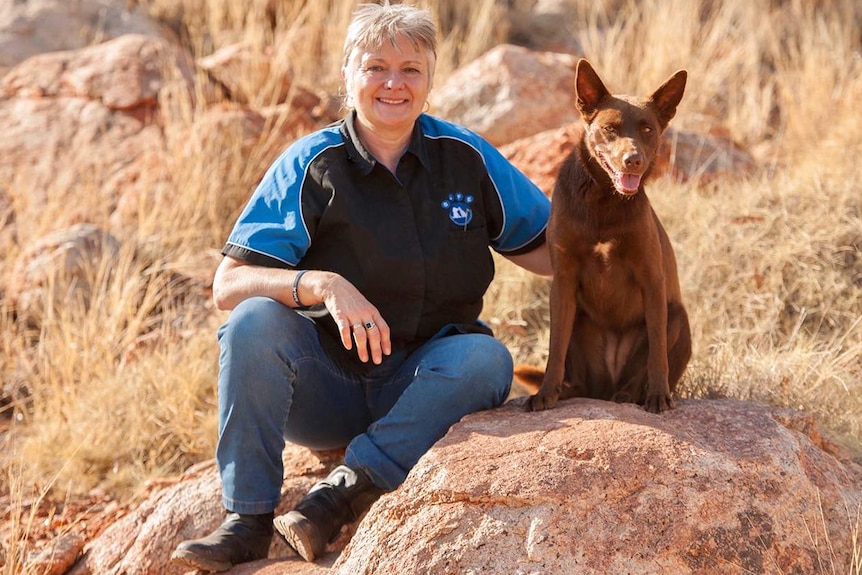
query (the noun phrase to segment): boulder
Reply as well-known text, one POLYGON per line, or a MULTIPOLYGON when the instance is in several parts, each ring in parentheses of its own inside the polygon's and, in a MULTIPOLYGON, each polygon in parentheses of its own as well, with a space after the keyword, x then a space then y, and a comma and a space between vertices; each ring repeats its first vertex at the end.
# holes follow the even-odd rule
POLYGON ((168 84, 178 82, 184 85, 188 93, 192 92, 193 82, 192 61, 186 52, 161 38, 136 34, 129 34, 103 43, 78 50, 55 52, 34 56, 10 71, 3 79, 0 89, 3 96, 46 97, 66 97, 81 98, 99 102, 110 110, 139 111, 145 116, 156 108, 158 94, 168 84))
POLYGON ((159 188, 168 176, 168 157, 164 132, 157 121, 160 94, 166 89, 191 94, 191 70, 188 56, 162 39, 138 35, 128 35, 111 41, 77 51, 58 52, 36 56, 20 64, 6 75, 0 84, 0 154, 5 160, 0 166, 0 195, 8 193, 16 210, 41 210, 48 200, 74 196, 75 193, 93 198, 91 202, 68 202, 70 220, 85 220, 96 205, 112 210, 123 192, 136 187, 149 191, 159 188))
POLYGON ((551 195, 558 176, 559 170, 563 162, 574 149, 577 141, 583 133, 581 122, 573 122, 558 128, 547 130, 500 147, 500 152, 521 171, 547 195, 551 195))
POLYGON ((279 154, 287 144, 298 137, 312 131, 330 118, 323 119, 314 112, 320 101, 316 101, 310 105, 301 105, 297 102, 256 109, 243 105, 228 103, 217 104, 207 109, 195 123, 191 132, 191 142, 201 147, 193 151, 211 154, 225 148, 226 143, 237 144, 243 158, 247 158, 255 148, 261 146, 263 139, 270 138, 274 140, 273 144, 279 154))
MULTIPOLYGON (((179 109, 193 98, 193 64, 189 55, 163 39, 139 35, 130 35, 80 50, 38 55, 20 64, 0 80, 0 154, 5 160, 0 166, 0 221, 13 221, 18 212, 39 212, 48 201, 81 194, 92 201, 70 203, 64 216, 73 221, 84 221, 95 211, 108 210, 112 231, 123 231, 135 225, 148 205, 173 201, 176 191, 175 180, 188 166, 204 161, 209 167, 223 155, 230 165, 243 165, 251 158, 260 163, 258 179, 270 162, 291 140, 333 120, 331 102, 297 86, 291 87, 289 102, 256 109, 233 103, 214 104, 192 118, 179 109)), ((214 177, 223 178, 223 174, 213 171, 214 177)))
POLYGON ((212 54, 197 61, 198 67, 207 72, 212 79, 225 90, 231 101, 243 104, 256 104, 260 107, 293 102, 297 106, 307 109, 312 109, 320 104, 321 97, 307 89, 294 83, 291 67, 283 58, 277 58, 272 47, 257 50, 251 42, 242 42, 223 47, 212 54))
POLYGON ((525 46, 534 50, 542 50, 575 54, 582 54, 584 51, 573 25, 581 20, 573 17, 571 0, 534 0, 528 3, 510 2, 508 18, 511 26, 509 35, 511 43, 525 46))
POLYGON ((35 325, 40 325, 47 308, 58 308, 70 301, 77 301, 86 306, 90 304, 92 283, 101 275, 107 273, 115 263, 120 253, 120 244, 116 238, 106 231, 90 224, 79 224, 47 235, 38 239, 20 254, 13 265, 10 284, 6 295, 20 318, 24 318, 35 325))
POLYGON ((435 114, 468 127, 481 134, 493 144, 499 146, 577 120, 574 89, 577 58, 573 55, 549 52, 537 52, 518 46, 503 44, 492 49, 479 58, 456 70, 443 84, 432 91, 431 98, 435 114))
POLYGON ((84 537, 76 533, 59 536, 52 546, 33 556, 27 558, 26 564, 29 571, 43 575, 63 575, 74 565, 85 544, 84 537))
MULTIPOLYGON (((169 562, 170 555, 181 541, 206 536, 224 520, 225 511, 221 503, 221 485, 217 469, 213 460, 191 468, 175 483, 152 491, 150 495, 132 512, 106 528, 99 536, 84 547, 83 555, 68 575, 177 575, 187 571, 169 562)), ((314 452, 289 444, 284 451, 285 475, 279 512, 284 512, 293 507, 314 483, 324 478, 330 469, 338 463, 343 452, 314 452)), ((254 562, 234 568, 231 573, 247 574, 318 575, 328 572, 326 565, 309 564, 294 554, 280 538, 274 537, 270 557, 281 558, 254 562)), ((343 537, 334 544, 341 549, 345 544, 347 538, 343 537)))
MULTIPOLYGON (((753 156, 725 134, 719 132, 703 134, 677 130, 669 128, 663 135, 652 174, 653 178, 668 174, 676 181, 684 182, 693 180, 703 184, 711 182, 719 178, 740 178, 753 174, 757 165, 753 156)), ((552 192, 561 164, 572 151, 584 130, 579 121, 523 138, 499 148, 501 153, 523 172, 549 196, 552 192)))
POLYGON ((169 269, 163 269, 157 257, 145 246, 121 245, 119 240, 108 231, 91 224, 77 224, 37 238, 15 258, 5 297, 19 319, 34 327, 43 326, 47 316, 69 307, 73 303, 81 306, 81 311, 104 303, 113 283, 118 281, 123 284, 124 296, 132 298, 128 303, 140 317, 148 316, 150 321, 137 327, 139 337, 143 338, 168 318, 176 318, 179 313, 191 324, 204 316, 211 299, 205 295, 204 281, 169 269))
POLYGON ((0 2, 0 76, 12 67, 32 56, 42 53, 77 49, 127 34, 142 34, 156 36, 162 36, 171 34, 147 15, 143 9, 131 10, 126 9, 129 2, 117 0, 27 0, 0 2))
POLYGON ((159 126, 147 124, 129 114, 111 111, 98 102, 77 98, 60 97, 56 98, 12 98, 0 101, 0 130, 5 135, 0 141, 0 156, 7 160, 0 164, 0 194, 8 194, 15 211, 39 213, 52 201, 64 203, 69 220, 84 220, 91 216, 92 210, 103 202, 109 207, 115 204, 128 185, 155 186, 163 175, 158 171, 148 171, 147 167, 154 157, 164 157, 165 138, 159 126), (76 197, 90 198, 90 202, 68 202, 61 199, 76 197))
POLYGON ((679 181, 696 181, 702 184, 710 183, 719 178, 739 178, 754 174, 757 164, 752 154, 733 140, 729 134, 722 130, 714 130, 709 133, 697 133, 669 128, 663 136, 663 143, 656 161, 655 171, 659 173, 670 172, 672 176, 679 181))
POLYGON ((675 410, 657 416, 632 405, 577 399, 561 402, 555 410, 526 413, 514 405, 465 417, 423 457, 398 490, 385 496, 374 505, 332 569, 338 574, 391 573, 607 573, 728 575, 753 573, 798 574, 851 572, 855 533, 862 504, 862 468, 842 455, 837 447, 821 436, 807 416, 782 409, 733 400, 681 400, 675 410))

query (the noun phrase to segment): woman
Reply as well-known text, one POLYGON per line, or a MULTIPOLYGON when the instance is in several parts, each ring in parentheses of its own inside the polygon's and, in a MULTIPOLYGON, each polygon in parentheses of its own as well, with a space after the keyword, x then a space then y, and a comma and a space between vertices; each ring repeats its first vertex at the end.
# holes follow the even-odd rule
POLYGON ((427 13, 411 5, 360 5, 347 32, 342 73, 349 113, 343 121, 296 141, 270 167, 229 236, 213 284, 217 307, 233 311, 220 331, 219 436, 217 455, 228 518, 211 536, 179 545, 174 560, 202 570, 224 570, 238 563, 266 557, 274 527, 305 560, 314 561, 345 524, 357 519, 381 493, 397 488, 418 459, 465 414, 500 405, 507 397, 512 375, 512 356, 478 319, 484 294, 495 272, 489 246, 528 270, 547 275, 551 272, 544 236, 549 210, 549 200, 489 144, 474 133, 423 113, 436 62, 436 28, 427 13), (289 514, 274 518, 283 476, 281 454, 286 440, 315 449, 346 447, 344 463, 310 491, 289 514))

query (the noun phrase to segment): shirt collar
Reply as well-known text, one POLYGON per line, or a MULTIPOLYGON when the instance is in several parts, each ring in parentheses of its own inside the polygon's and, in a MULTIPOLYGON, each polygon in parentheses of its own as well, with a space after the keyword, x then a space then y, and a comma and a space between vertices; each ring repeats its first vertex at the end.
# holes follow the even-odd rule
MULTIPOLYGON (((371 153, 362 143, 355 128, 356 113, 354 109, 344 118, 341 130, 346 146, 348 157, 358 165, 364 175, 369 174, 377 162, 371 153)), ((421 122, 417 120, 415 124, 409 145, 405 153, 411 153, 418 158, 424 167, 430 171, 431 165, 421 127, 421 122)))

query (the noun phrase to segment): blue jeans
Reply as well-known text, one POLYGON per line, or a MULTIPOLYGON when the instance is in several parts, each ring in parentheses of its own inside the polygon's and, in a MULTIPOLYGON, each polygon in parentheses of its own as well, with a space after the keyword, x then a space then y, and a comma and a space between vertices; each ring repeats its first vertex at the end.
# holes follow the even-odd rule
POLYGON ((485 334, 465 334, 446 329, 411 353, 398 350, 364 376, 344 371, 323 352, 314 322, 290 308, 268 298, 251 298, 238 305, 218 333, 220 346, 219 401, 219 437, 216 456, 223 485, 223 505, 230 511, 247 514, 267 513, 277 508, 283 477, 282 453, 286 440, 317 450, 346 447, 345 464, 365 471, 377 486, 388 491, 397 488, 421 456, 466 414, 502 405, 510 389, 513 368, 511 355, 502 343, 485 334))

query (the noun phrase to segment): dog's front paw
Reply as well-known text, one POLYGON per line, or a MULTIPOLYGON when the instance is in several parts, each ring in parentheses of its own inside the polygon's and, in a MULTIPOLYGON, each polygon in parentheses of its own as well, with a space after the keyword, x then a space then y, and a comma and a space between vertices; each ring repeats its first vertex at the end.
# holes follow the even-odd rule
POLYGON ((656 394, 654 395, 648 395, 644 404, 644 409, 649 412, 654 413, 660 413, 674 409, 675 405, 673 398, 668 394, 656 394))
POLYGON ((541 411, 554 408, 557 403, 559 396, 559 392, 555 390, 551 391, 546 391, 541 389, 536 395, 533 395, 525 405, 527 411, 541 411))

